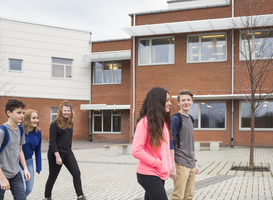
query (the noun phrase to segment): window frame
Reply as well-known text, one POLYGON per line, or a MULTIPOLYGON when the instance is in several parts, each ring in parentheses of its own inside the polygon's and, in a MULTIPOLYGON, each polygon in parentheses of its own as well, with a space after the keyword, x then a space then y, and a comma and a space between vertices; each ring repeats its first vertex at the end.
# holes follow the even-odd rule
POLYGON ((19 59, 9 58, 9 71, 12 72, 23 72, 23 59, 19 59), (11 67, 11 63, 10 62, 11 60, 20 61, 21 61, 21 70, 12 70, 11 67))
POLYGON ((102 83, 95 83, 95 69, 99 67, 97 67, 95 65, 96 62, 93 62, 93 85, 101 85, 116 84, 121 84, 122 82, 122 61, 120 60, 113 60, 111 61, 99 61, 97 62, 101 62, 103 63, 102 68, 104 69, 100 70, 102 71, 102 83), (120 83, 116 82, 112 82, 114 81, 114 71, 115 70, 111 69, 111 73, 112 81, 111 83, 104 83, 104 70, 105 72, 104 67, 104 62, 112 62, 113 65, 113 62, 120 62, 121 70, 120 68, 121 73, 120 71, 121 75, 121 79, 120 83))
POLYGON ((214 33, 210 33, 194 34, 188 34, 187 37, 187 63, 203 63, 220 62, 226 62, 227 60, 227 32, 212 32, 214 33), (219 60, 213 60, 203 61, 201 60, 202 52, 201 53, 202 49, 202 44, 201 37, 203 36, 218 35, 220 34, 224 34, 225 36, 226 45, 225 50, 226 54, 225 55, 225 59, 219 60), (199 61, 189 61, 189 37, 191 37, 192 36, 199 36, 199 61))
POLYGON ((175 64, 175 36, 165 36, 163 37, 156 37, 140 38, 138 40, 138 62, 137 66, 145 66, 162 65, 170 65, 175 64), (152 40, 157 39, 166 39, 164 38, 168 39, 169 39, 169 38, 174 40, 173 47, 174 45, 173 53, 174 51, 173 56, 174 56, 173 58, 173 62, 157 63, 153 63, 151 62, 152 58, 152 40), (149 63, 146 63, 142 64, 140 62, 140 41, 143 40, 149 40, 149 63))
MULTIPOLYGON (((119 110, 120 112, 120 114, 113 114, 113 111, 116 111, 114 110, 98 110, 102 112, 101 114, 96 114, 95 115, 94 110, 92 110, 92 133, 95 134, 121 134, 121 130, 120 132, 114 132, 113 129, 113 116, 120 116, 121 119, 121 110, 119 110), (104 111, 111 111, 111 131, 109 132, 104 132, 103 129, 103 123, 104 123, 103 119, 103 115, 104 111), (101 132, 97 131, 94 130, 94 117, 96 116, 101 116, 102 118, 102 125, 101 123, 102 130, 101 132)), ((120 125, 120 131, 121 129, 121 123, 120 125)))
POLYGON ((74 67, 74 60, 72 59, 64 58, 52 57, 51 60, 51 78, 57 79, 61 79, 72 80, 74 78, 73 73, 74 69, 73 65, 74 67), (57 77, 53 76, 53 65, 65 66, 64 67, 64 72, 63 77, 57 77), (72 62, 72 63, 70 66, 69 64, 55 63, 54 64, 53 59, 71 60, 72 62), (66 67, 69 66, 71 67, 71 77, 66 77, 66 67))
POLYGON ((227 102, 225 101, 197 101, 193 102, 198 104, 198 127, 196 128, 193 129, 199 131, 202 131, 212 130, 215 131, 226 131, 227 127, 227 102), (211 103, 209 104, 216 103, 224 103, 225 105, 225 128, 201 128, 201 103, 204 103, 202 102, 207 103, 211 103))
MULTIPOLYGON (((242 48, 242 37, 243 33, 244 33, 248 32, 245 30, 241 30, 239 33, 239 49, 240 47, 239 56, 239 61, 245 61, 248 59, 245 59, 242 53, 241 54, 242 48)), ((260 57, 256 58, 255 53, 255 51, 253 51, 251 56, 252 58, 252 60, 263 60, 272 59, 273 57, 273 56, 271 57, 260 57)), ((252 37, 251 42, 254 43, 255 43, 255 32, 261 32, 261 30, 257 29, 251 31, 252 37)), ((273 33, 273 29, 266 29, 262 32, 268 31, 272 31, 273 33)), ((273 48, 272 49, 273 51, 273 48)))
MULTIPOLYGON (((241 125, 242 125, 241 122, 241 116, 242 118, 241 113, 241 104, 244 103, 248 103, 244 100, 240 100, 242 101, 239 101, 239 131, 251 131, 251 127, 247 128, 242 128, 241 125)), ((254 131, 273 131, 273 128, 254 128, 254 131)), ((273 100, 266 100, 272 102, 273 102, 273 100)))

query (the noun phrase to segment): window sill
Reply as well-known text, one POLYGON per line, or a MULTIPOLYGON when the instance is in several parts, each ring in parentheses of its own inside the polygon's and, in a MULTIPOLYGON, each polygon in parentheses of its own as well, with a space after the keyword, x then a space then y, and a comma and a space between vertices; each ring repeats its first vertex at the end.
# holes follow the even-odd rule
POLYGON ((226 131, 226 128, 194 128, 194 131, 226 131))
POLYGON ((222 62, 227 62, 227 60, 210 60, 208 61, 187 61, 187 64, 191 64, 202 63, 209 63, 222 62))
POLYGON ((94 132, 91 134, 115 134, 113 135, 121 134, 121 132, 94 132))
MULTIPOLYGON (((273 128, 255 128, 254 131, 263 131, 261 132, 266 131, 273 131, 273 128)), ((251 131, 251 129, 249 128, 239 128, 239 131, 251 131)))
POLYGON ((170 63, 154 63, 140 64, 136 65, 140 67, 143 66, 151 66, 164 65, 172 65, 176 63, 172 62, 170 63))
POLYGON ((91 85, 120 85, 122 83, 94 83, 91 85))

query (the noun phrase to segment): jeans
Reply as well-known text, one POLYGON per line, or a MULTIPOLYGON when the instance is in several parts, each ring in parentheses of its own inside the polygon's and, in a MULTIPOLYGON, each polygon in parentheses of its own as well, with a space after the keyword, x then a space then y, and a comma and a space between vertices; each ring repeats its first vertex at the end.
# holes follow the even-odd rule
MULTIPOLYGON (((8 180, 10 185, 10 189, 14 198, 14 200, 26 200, 25 192, 24 190, 24 186, 21 174, 20 172, 17 174, 12 178, 8 178, 7 180, 8 180)), ((0 189, 0 200, 3 200, 4 198, 4 196, 5 190, 0 189)))
MULTIPOLYGON (((72 151, 67 155, 64 155, 60 154, 63 164, 64 164, 70 173, 73 177, 73 182, 74 186, 77 196, 79 196, 83 195, 81 180, 80 176, 81 174, 76 160, 74 155, 72 151)), ((48 151, 49 175, 46 183, 45 190, 45 198, 47 198, 51 197, 53 186, 61 169, 62 165, 57 165, 56 162, 56 158, 54 154, 50 151, 48 151)))
POLYGON ((168 200, 167 195, 164 187, 165 181, 160 178, 156 176, 146 175, 138 174, 137 172, 137 179, 140 185, 143 187, 145 191, 145 195, 144 200, 168 200))
POLYGON ((26 197, 30 194, 33 188, 34 182, 34 173, 33 160, 31 157, 30 159, 26 159, 26 164, 29 172, 31 176, 30 180, 26 181, 25 182, 24 172, 21 168, 21 174, 23 179, 25 192, 26 193, 26 197))

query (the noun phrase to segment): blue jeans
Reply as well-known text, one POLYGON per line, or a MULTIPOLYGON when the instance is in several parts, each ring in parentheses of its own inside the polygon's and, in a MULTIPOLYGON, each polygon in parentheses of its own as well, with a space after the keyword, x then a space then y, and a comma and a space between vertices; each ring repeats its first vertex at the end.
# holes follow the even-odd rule
MULTIPOLYGON (((10 189, 14 198, 14 200, 26 200, 25 192, 24 189, 24 185, 22 179, 21 173, 20 172, 17 174, 12 178, 6 179, 8 180, 10 185, 10 189)), ((4 196, 5 190, 0 189, 0 200, 3 200, 4 198, 4 196)))
POLYGON ((33 188, 34 182, 34 173, 33 160, 31 157, 30 159, 26 159, 26 164, 29 172, 31 176, 30 180, 26 181, 25 182, 24 172, 21 168, 21 174, 23 179, 25 192, 26 193, 26 197, 30 194, 33 188))

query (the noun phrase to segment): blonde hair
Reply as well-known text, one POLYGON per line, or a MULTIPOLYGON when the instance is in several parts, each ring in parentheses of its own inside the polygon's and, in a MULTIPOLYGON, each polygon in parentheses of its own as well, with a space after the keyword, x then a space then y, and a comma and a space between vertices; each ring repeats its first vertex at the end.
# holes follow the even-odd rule
MULTIPOLYGON (((26 110, 24 114, 24 118, 21 124, 24 128, 25 130, 25 134, 28 135, 29 133, 29 129, 31 122, 31 114, 33 113, 37 113, 38 116, 38 111, 31 109, 27 109, 29 110, 26 110)), ((40 131, 39 124, 39 123, 38 121, 37 127, 34 128, 35 132, 40 131)))
POLYGON ((54 120, 54 122, 56 121, 59 128, 63 130, 67 128, 67 129, 71 129, 73 125, 73 114, 72 109, 73 109, 71 105, 68 101, 63 101, 59 107, 57 116, 54 120), (62 113, 63 109, 63 106, 70 107, 71 115, 70 114, 69 118, 64 118, 62 113))

